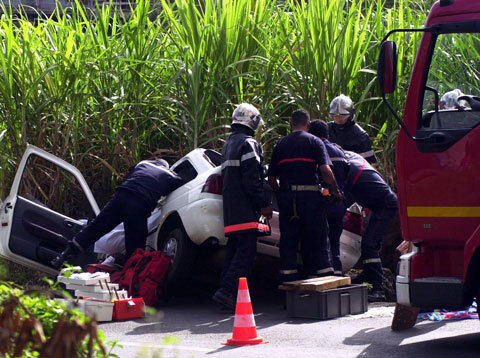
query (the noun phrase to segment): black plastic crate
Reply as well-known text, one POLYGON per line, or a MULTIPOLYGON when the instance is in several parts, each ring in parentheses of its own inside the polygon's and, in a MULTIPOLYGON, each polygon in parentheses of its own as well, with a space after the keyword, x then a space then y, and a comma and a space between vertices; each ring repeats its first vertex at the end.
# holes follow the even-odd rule
POLYGON ((353 285, 353 284, 338 288, 321 291, 299 291, 301 290, 286 291, 287 305, 287 313, 289 317, 321 319, 328 319, 349 314, 359 314, 368 311, 367 290, 367 285, 353 285))

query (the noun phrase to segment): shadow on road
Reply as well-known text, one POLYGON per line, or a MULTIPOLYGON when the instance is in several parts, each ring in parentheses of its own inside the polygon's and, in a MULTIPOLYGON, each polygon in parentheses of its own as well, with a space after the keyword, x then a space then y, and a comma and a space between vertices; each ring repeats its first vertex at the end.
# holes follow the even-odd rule
POLYGON ((480 356, 480 325, 479 328, 479 333, 462 335, 460 331, 454 331, 455 336, 445 338, 422 340, 420 336, 425 335, 438 329, 446 325, 453 326, 448 329, 453 329, 455 324, 460 322, 451 321, 449 322, 421 322, 416 324, 413 328, 403 331, 392 331, 390 327, 386 327, 378 329, 365 328, 359 331, 354 335, 344 339, 343 343, 347 345, 368 345, 357 357, 406 357, 410 355, 415 357, 465 357, 480 356))

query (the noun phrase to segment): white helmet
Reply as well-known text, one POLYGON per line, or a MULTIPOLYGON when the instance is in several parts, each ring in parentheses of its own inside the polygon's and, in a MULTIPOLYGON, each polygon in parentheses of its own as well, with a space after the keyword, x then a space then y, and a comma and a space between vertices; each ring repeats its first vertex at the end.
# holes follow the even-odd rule
MULTIPOLYGON (((440 103, 441 101, 440 106, 444 108, 441 109, 452 109, 456 107, 457 103, 457 98, 463 95, 463 94, 459 89, 455 89, 453 90, 445 93, 441 98, 440 103)), ((465 105, 464 101, 461 101, 460 105, 465 105)))
POLYGON ((353 105, 353 103, 350 97, 346 96, 342 94, 333 99, 330 104, 329 114, 332 115, 338 114, 341 115, 345 115, 349 114, 353 116, 355 109, 353 105))
POLYGON ((248 103, 243 103, 238 105, 234 111, 232 115, 232 125, 237 124, 243 125, 248 127, 255 131, 258 127, 262 119, 262 118, 258 110, 252 105, 248 103))

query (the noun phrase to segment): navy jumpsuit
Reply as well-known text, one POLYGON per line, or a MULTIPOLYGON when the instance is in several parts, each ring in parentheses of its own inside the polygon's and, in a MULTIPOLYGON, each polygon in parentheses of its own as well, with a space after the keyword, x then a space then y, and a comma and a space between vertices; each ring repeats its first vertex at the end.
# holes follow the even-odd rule
MULTIPOLYGON (((340 205, 329 204, 327 212, 328 230, 328 234, 330 246, 331 257, 334 271, 334 275, 342 275, 342 264, 340 258, 340 239, 343 229, 343 219, 347 208, 344 200, 340 205)), ((333 165, 332 168, 340 193, 344 196, 344 183, 348 175, 349 167, 347 160, 343 151, 339 148, 327 140, 323 139, 327 152, 333 165)))
POLYGON ((268 223, 261 221, 261 208, 270 206, 270 201, 265 192, 263 186, 265 172, 263 155, 260 147, 253 137, 254 131, 246 126, 236 124, 232 126, 232 133, 227 140, 222 149, 223 205, 224 223, 224 233, 228 238, 224 263, 221 276, 220 286, 235 296, 238 288, 238 279, 246 276, 250 273, 255 261, 257 236, 268 231, 268 223))
POLYGON ((320 139, 304 131, 294 131, 280 140, 274 147, 267 175, 278 178, 280 182, 280 189, 278 193, 279 221, 281 237, 280 242, 280 281, 284 282, 298 279, 297 258, 297 252, 300 240, 302 258, 305 276, 310 277, 328 275, 333 274, 333 269, 330 263, 327 236, 326 205, 322 203, 317 170, 318 166, 331 164, 323 143, 320 139))
POLYGON ((174 172, 154 160, 144 160, 136 165, 128 179, 117 188, 114 195, 93 221, 82 229, 74 238, 75 242, 85 249, 94 243, 101 237, 109 232, 120 223, 124 222, 126 255, 127 259, 138 248, 145 249, 148 232, 148 218, 157 204, 158 200, 184 184, 183 180, 174 172))
POLYGON ((333 143, 340 145, 345 150, 352 151, 359 154, 363 157, 370 163, 375 163, 376 159, 373 152, 370 139, 368 135, 353 119, 349 119, 347 123, 341 126, 332 121, 328 123, 329 140, 333 143))
POLYGON ((396 196, 382 177, 363 157, 356 153, 346 151, 345 154, 349 164, 349 173, 345 185, 345 194, 351 197, 351 202, 356 202, 363 207, 370 209, 371 213, 369 221, 362 238, 362 242, 361 246, 362 252, 363 271, 366 281, 372 284, 376 288, 382 288, 383 273, 380 256, 381 244, 382 237, 384 232, 391 220, 397 212, 398 208, 398 202, 396 196))

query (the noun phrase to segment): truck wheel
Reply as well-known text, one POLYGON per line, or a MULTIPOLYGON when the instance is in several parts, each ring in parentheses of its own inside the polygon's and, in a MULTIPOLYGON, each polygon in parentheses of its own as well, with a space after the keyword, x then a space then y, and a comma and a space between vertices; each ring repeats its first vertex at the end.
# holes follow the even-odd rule
POLYGON ((476 302, 477 306, 477 311, 478 317, 480 320, 480 286, 477 290, 476 302))
POLYGON ((197 247, 190 239, 183 228, 174 228, 166 235, 159 239, 157 247, 172 258, 172 262, 167 274, 167 294, 171 295, 180 290, 182 286, 191 274, 196 255, 197 247))

